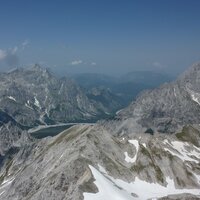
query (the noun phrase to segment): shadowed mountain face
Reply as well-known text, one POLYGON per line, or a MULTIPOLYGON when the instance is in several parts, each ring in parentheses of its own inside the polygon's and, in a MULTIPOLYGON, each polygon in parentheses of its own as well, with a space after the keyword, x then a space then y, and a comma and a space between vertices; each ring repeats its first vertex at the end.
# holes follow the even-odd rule
POLYGON ((0 110, 0 168, 4 160, 10 158, 19 151, 19 149, 27 143, 28 144, 32 140, 27 133, 25 127, 24 127, 18 123, 10 116, 6 113, 4 111, 0 110))

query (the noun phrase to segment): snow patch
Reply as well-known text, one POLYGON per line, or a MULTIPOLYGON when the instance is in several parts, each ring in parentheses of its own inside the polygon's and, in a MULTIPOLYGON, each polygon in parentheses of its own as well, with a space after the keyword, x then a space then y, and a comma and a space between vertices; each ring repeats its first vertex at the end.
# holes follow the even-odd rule
MULTIPOLYGON (((127 191, 122 190, 115 185, 115 183, 114 183, 105 176, 104 177, 104 173, 106 176, 107 174, 104 168, 101 172, 95 169, 94 167, 90 166, 89 167, 90 169, 95 179, 96 179, 95 182, 94 182, 98 189, 98 192, 96 193, 83 193, 84 199, 87 200, 126 200, 132 200, 133 198, 131 195, 126 192, 127 191)), ((101 169, 103 168, 102 166, 101 169)))
POLYGON ((193 174, 196 178, 197 179, 197 183, 200 184, 200 175, 197 175, 193 173, 193 174))
POLYGON ((168 140, 166 139, 164 139, 163 143, 165 144, 169 144, 168 140))
POLYGON ((6 191, 4 191, 0 193, 0 197, 4 192, 6 191))
POLYGON ((139 144, 138 140, 128 140, 128 142, 134 145, 136 149, 136 155, 139 149, 139 144))
POLYGON ((15 101, 16 103, 16 99, 14 97, 10 96, 6 97, 9 98, 11 100, 15 101))
POLYGON ((174 96, 177 97, 176 90, 174 87, 174 96))
POLYGON ((129 157, 128 153, 126 152, 124 152, 125 156, 125 161, 129 163, 134 163, 136 160, 136 156, 132 157, 134 158, 129 157))
POLYGON ((62 83, 58 93, 60 95, 62 92, 64 84, 62 83))
MULTIPOLYGON (((198 98, 196 94, 191 94, 192 100, 196 102, 200 105, 199 96, 198 98)), ((199 95, 199 94, 198 93, 198 95, 199 95)))
POLYGON ((136 149, 136 152, 134 157, 133 158, 129 157, 127 152, 124 152, 125 157, 125 161, 129 163, 134 163, 135 162, 137 158, 137 154, 139 149, 139 145, 138 140, 128 140, 129 143, 134 145, 136 149))
POLYGON ((118 115, 123 109, 119 110, 116 112, 116 115, 118 115))
POLYGON ((1 187, 4 187, 10 184, 14 181, 14 178, 12 178, 10 179, 4 180, 2 184, 1 183, 1 187))
POLYGON ((144 143, 141 144, 146 148, 147 148, 146 144, 144 143))
POLYGON ((98 165, 99 169, 100 172, 106 174, 107 174, 106 169, 105 171, 105 167, 104 169, 101 165, 98 165))
MULTIPOLYGON (((200 195, 200 190, 198 189, 176 189, 175 186, 174 181, 168 177, 166 179, 167 185, 166 187, 161 185, 157 183, 151 183, 141 180, 140 179, 136 177, 134 182, 129 183, 119 179, 116 179, 110 176, 106 173, 105 169, 102 170, 104 171, 99 171, 92 166, 88 165, 95 179, 95 181, 94 182, 98 189, 98 193, 83 193, 84 197, 85 200, 108 200, 112 199, 117 200, 129 200, 138 199, 142 200, 151 199, 155 199, 169 195, 188 193, 196 195, 200 195)), ((101 169, 103 168, 102 166, 101 169)))
POLYGON ((63 157, 64 153, 63 152, 59 158, 60 159, 63 157))
POLYGON ((25 106, 30 109, 33 110, 33 109, 30 105, 30 101, 28 100, 26 104, 25 102, 25 106))
POLYGON ((186 86, 186 88, 192 99, 194 101, 200 105, 200 94, 195 92, 194 91, 190 89, 186 86))
POLYGON ((34 96, 35 103, 34 101, 34 105, 41 109, 40 103, 39 102, 37 98, 35 97, 34 96))
POLYGON ((15 178, 12 178, 4 180, 0 186, 0 196, 4 194, 6 190, 7 187, 13 182, 15 178))

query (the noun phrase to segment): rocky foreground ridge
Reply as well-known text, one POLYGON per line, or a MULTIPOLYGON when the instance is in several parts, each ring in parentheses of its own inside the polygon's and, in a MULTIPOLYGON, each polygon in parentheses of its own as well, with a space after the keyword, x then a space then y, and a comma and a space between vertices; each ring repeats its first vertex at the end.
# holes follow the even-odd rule
POLYGON ((172 199, 181 195, 182 199, 196 199, 200 198, 200 132, 197 127, 186 126, 181 132, 175 135, 170 135, 158 134, 154 135, 146 134, 133 134, 120 137, 111 135, 107 130, 100 125, 77 125, 67 130, 52 138, 48 138, 35 142, 29 144, 29 146, 24 147, 16 154, 14 158, 7 159, 3 164, 0 175, 0 199, 14 200, 58 199, 76 200, 83 199, 87 200, 112 199, 118 200, 147 199, 157 199, 172 195, 164 199, 172 199), (192 132, 193 137, 189 136, 192 132))

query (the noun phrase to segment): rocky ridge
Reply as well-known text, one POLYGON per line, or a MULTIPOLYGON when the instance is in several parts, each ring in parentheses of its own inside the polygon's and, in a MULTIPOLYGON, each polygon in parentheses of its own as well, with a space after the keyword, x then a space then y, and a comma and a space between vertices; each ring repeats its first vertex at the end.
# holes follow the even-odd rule
POLYGON ((200 122, 200 81, 200 62, 192 66, 175 81, 173 82, 162 85, 160 87, 153 90, 145 91, 133 102, 127 107, 119 112, 116 118, 122 123, 117 122, 118 134, 124 130, 127 132, 133 131, 138 132, 148 132, 148 130, 152 130, 153 132, 168 133, 173 133, 180 129, 183 126, 189 124, 199 124, 200 122))
POLYGON ((6 162, 0 172, 0 199, 14 200, 57 199, 77 200, 82 199, 88 200, 111 199, 122 200, 163 198, 169 195, 168 199, 172 199, 176 196, 189 197, 195 196, 196 199, 200 198, 200 149, 198 145, 189 141, 185 142, 186 137, 190 137, 187 130, 191 129, 199 141, 200 137, 200 133, 198 129, 193 127, 185 127, 185 130, 177 135, 168 135, 158 134, 154 135, 146 134, 132 134, 121 137, 117 136, 112 136, 102 125, 77 125, 61 133, 57 136, 52 138, 46 138, 21 149, 14 157, 6 162), (145 193, 142 189, 145 188, 145 193))

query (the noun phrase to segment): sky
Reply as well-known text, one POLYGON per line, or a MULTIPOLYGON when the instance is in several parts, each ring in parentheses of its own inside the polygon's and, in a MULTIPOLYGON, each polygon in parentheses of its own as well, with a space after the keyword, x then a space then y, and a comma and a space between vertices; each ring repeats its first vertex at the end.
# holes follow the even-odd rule
POLYGON ((7 70, 16 67, 27 67, 37 63, 42 66, 50 68, 54 71, 64 74, 79 73, 101 73, 117 75, 127 73, 131 71, 142 70, 162 71, 171 74, 179 74, 192 64, 200 61, 200 0, 55 0, 0 0, 0 71, 7 70))

